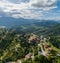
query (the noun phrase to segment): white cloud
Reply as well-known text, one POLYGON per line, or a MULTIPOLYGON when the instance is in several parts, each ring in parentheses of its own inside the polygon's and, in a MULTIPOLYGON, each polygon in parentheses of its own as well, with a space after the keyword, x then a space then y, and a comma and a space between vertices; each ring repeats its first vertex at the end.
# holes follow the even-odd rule
POLYGON ((11 16, 17 18, 21 17, 24 18, 35 18, 42 15, 43 14, 40 14, 36 12, 32 12, 32 10, 30 10, 30 8, 29 3, 24 3, 22 2, 19 4, 12 3, 8 1, 4 1, 2 2, 1 0, 0 5, 1 3, 0 9, 1 7, 2 11, 11 16))
POLYGON ((29 1, 27 0, 29 2, 24 2, 25 0, 17 0, 19 1, 15 0, 16 1, 12 0, 1 0, 0 3, 0 8, 2 12, 4 12, 8 17, 8 15, 15 18, 21 18, 19 17, 26 18, 31 18, 38 19, 36 18, 40 19, 44 19, 42 18, 46 15, 43 14, 43 12, 47 12, 47 11, 52 9, 57 8, 56 2, 58 1, 56 0, 31 0, 29 1), (38 11, 37 12, 37 10, 38 10, 38 11))

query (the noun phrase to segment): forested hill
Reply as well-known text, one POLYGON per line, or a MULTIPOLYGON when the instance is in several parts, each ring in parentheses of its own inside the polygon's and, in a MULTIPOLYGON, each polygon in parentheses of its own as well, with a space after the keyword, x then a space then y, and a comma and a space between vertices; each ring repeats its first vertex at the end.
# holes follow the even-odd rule
POLYGON ((48 29, 46 33, 46 34, 53 35, 60 35, 60 24, 54 26, 53 27, 48 29))
POLYGON ((33 23, 32 23, 25 25, 27 24, 19 26, 14 26, 9 30, 12 30, 17 33, 32 33, 32 32, 39 35, 41 34, 45 35, 43 34, 50 35, 57 35, 58 34, 59 36, 60 32, 60 23, 53 21, 40 21, 42 22, 38 21, 33 23), (17 31, 16 32, 16 30, 17 30, 17 31))

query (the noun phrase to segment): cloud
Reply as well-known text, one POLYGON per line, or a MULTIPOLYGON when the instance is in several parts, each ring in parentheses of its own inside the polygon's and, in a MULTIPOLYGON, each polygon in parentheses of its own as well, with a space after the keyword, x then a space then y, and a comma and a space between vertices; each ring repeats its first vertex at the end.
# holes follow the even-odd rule
POLYGON ((32 6, 36 8, 39 8, 43 10, 49 10, 55 8, 57 8, 56 4, 57 0, 30 0, 31 7, 32 6))
POLYGON ((19 4, 11 3, 11 2, 7 0, 8 1, 2 1, 0 2, 1 6, 0 7, 2 12, 6 13, 7 15, 8 17, 8 15, 15 18, 20 18, 18 17, 27 18, 35 18, 42 15, 43 14, 40 14, 35 11, 33 12, 30 8, 29 3, 26 3, 22 2, 19 4))
MULTIPOLYGON (((7 16, 15 18, 21 18, 19 17, 25 18, 38 19, 45 19, 46 17, 45 13, 46 14, 48 15, 49 14, 52 13, 47 11, 49 11, 58 7, 56 4, 57 0, 0 0, 0 15, 2 11, 2 14, 3 12, 5 16, 7 16), (47 13, 48 12, 48 14, 47 13)), ((49 18, 48 16, 47 18, 49 18)))

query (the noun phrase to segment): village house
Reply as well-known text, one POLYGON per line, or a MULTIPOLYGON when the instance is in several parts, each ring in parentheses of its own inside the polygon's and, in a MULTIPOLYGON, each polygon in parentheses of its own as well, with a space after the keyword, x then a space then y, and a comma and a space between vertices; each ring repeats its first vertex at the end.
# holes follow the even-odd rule
POLYGON ((27 53, 29 54, 25 55, 25 59, 27 59, 31 58, 32 54, 33 53, 27 53))

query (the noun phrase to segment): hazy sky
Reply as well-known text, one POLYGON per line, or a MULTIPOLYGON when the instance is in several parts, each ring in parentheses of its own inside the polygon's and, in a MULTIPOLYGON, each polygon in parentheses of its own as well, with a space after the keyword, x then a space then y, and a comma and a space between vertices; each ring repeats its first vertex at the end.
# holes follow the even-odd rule
POLYGON ((8 17, 19 18, 23 17, 21 18, 31 19, 29 18, 34 19, 47 19, 60 20, 60 0, 0 0, 0 18, 3 17, 8 17))

